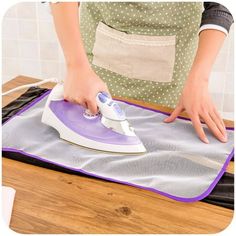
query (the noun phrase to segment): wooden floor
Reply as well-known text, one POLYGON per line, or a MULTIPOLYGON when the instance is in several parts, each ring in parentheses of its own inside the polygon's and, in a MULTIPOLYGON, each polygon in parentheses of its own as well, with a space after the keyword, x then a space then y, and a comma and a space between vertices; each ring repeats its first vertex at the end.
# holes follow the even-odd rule
MULTIPOLYGON (((220 207, 201 202, 189 203, 183 203, 175 201, 152 192, 132 187, 81 176, 67 174, 23 163, 5 158, 3 158, 3 185, 10 186, 16 189, 16 196, 10 228, 19 233, 58 234, 83 233, 144 233, 148 234, 153 233, 215 233, 223 230, 230 224, 234 211, 220 207)), ((23 84, 33 82, 32 78, 18 77, 4 85, 3 91, 23 84)), ((23 91, 4 97, 3 102, 4 106, 19 95, 23 91)), ((228 171, 233 173, 233 163, 229 164, 228 171)), ((229 121, 228 125, 233 125, 229 121)))

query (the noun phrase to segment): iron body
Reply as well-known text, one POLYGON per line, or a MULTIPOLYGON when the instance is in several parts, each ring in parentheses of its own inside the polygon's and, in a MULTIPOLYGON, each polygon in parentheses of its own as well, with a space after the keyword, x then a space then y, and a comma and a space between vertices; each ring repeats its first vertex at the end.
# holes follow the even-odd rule
POLYGON ((42 117, 42 122, 47 125, 51 126, 59 132, 61 138, 69 142, 85 147, 103 151, 123 153, 142 153, 147 151, 141 141, 135 133, 133 128, 132 128, 127 120, 124 112, 117 103, 108 96, 108 94, 102 92, 97 95, 96 99, 99 110, 98 115, 91 115, 91 113, 80 105, 71 103, 64 100, 63 95, 63 84, 57 84, 52 90, 46 103, 42 117))

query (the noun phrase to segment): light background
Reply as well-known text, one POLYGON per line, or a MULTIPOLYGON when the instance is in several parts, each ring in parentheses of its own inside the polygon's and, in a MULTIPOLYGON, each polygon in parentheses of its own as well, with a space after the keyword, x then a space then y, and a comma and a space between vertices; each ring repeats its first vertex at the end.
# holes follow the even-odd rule
MULTIPOLYGON (((18 75, 25 75, 41 79, 45 79, 51 77, 55 77, 64 78, 65 74, 65 65, 63 55, 58 42, 54 28, 49 6, 38 2, 23 2, 15 5, 8 10, 3 18, 2 23, 2 81, 4 83, 18 75)), ((233 119, 234 101, 234 42, 233 38, 234 34, 232 25, 229 35, 225 41, 223 48, 222 48, 214 66, 211 76, 210 83, 210 91, 217 107, 222 114, 224 118, 233 119)))

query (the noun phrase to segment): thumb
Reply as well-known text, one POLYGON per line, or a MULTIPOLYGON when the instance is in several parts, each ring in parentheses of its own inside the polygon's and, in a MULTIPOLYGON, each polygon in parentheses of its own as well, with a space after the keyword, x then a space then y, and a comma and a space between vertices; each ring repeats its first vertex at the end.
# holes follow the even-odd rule
POLYGON ((96 100, 95 99, 92 101, 86 101, 87 105, 87 107, 89 110, 93 115, 97 114, 98 110, 96 100))
POLYGON ((170 116, 164 119, 164 122, 169 123, 174 121, 183 110, 183 107, 180 105, 178 105, 171 114, 170 116))
POLYGON ((101 91, 107 93, 107 95, 111 98, 112 98, 111 94, 106 84, 105 83, 105 87, 101 89, 101 91))

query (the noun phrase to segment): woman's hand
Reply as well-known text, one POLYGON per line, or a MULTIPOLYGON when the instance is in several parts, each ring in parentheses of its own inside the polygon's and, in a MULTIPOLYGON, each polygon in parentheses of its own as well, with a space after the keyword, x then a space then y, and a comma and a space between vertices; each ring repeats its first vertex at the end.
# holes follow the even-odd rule
POLYGON ((202 127, 200 120, 204 121, 213 134, 222 142, 227 142, 227 136, 225 126, 222 119, 219 114, 213 103, 209 94, 208 87, 208 79, 213 65, 217 55, 223 43, 226 36, 225 33, 218 30, 211 29, 207 29, 200 32, 199 39, 198 48, 195 57, 194 61, 187 80, 182 93, 180 100, 177 106, 170 116, 163 121, 168 122, 173 122, 181 112, 185 110, 188 114, 192 122, 197 134, 202 141, 206 143, 210 143, 206 136, 202 127))
POLYGON ((51 8, 53 16, 56 31, 64 54, 67 67, 67 75, 65 80, 64 89, 64 97, 66 100, 80 104, 89 109, 93 114, 97 113, 96 96, 98 92, 104 91, 108 92, 107 86, 96 74, 91 68, 87 56, 86 52, 84 48, 82 38, 81 39, 79 20, 78 2, 59 2, 61 3, 51 4, 51 8))
POLYGON ((189 116, 192 122, 196 132, 199 138, 206 143, 210 143, 206 136, 201 124, 200 120, 204 121, 208 127, 215 136, 218 139, 222 142, 227 142, 227 136, 225 127, 224 123, 217 110, 211 99, 208 89, 208 79, 203 79, 196 75, 190 74, 185 85, 181 96, 179 102, 177 106, 170 116, 163 121, 168 123, 174 121, 181 112, 185 110, 189 116))
POLYGON ((90 67, 87 67, 82 69, 76 68, 69 68, 67 74, 65 81, 64 88, 64 97, 67 101, 75 103, 80 104, 84 107, 89 109, 92 114, 96 114, 97 112, 96 95, 100 92, 104 91, 109 93, 108 89, 106 85, 96 74, 90 67))

